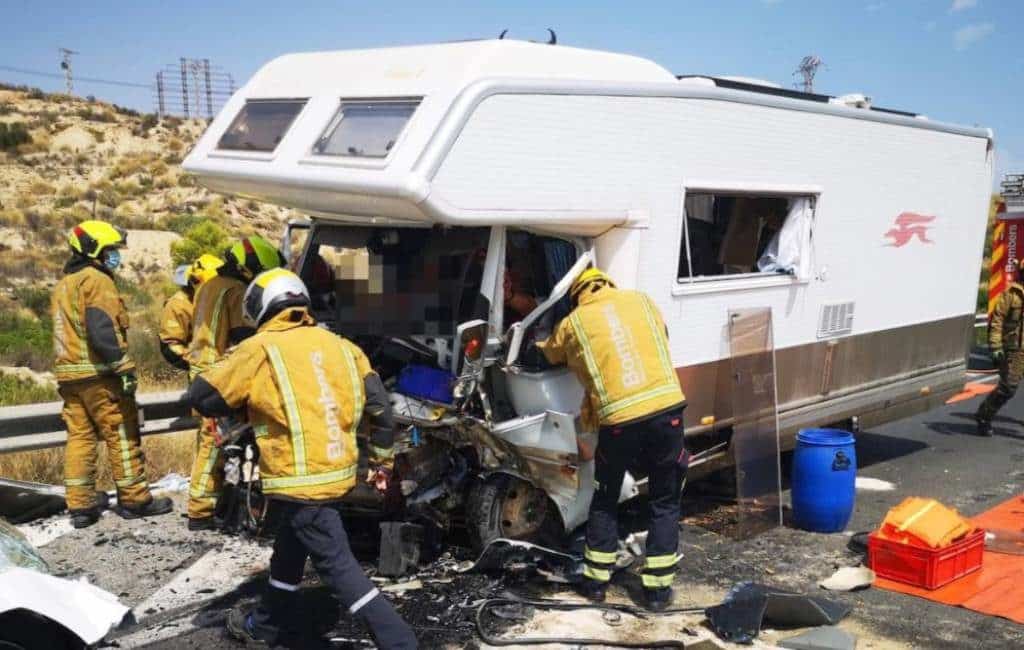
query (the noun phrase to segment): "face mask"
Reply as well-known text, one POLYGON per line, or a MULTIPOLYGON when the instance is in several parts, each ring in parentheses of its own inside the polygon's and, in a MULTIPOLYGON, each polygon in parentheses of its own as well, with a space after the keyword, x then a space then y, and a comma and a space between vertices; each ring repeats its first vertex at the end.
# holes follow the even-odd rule
POLYGON ((113 249, 106 252, 103 262, 104 265, 108 270, 113 271, 119 267, 121 262, 121 256, 120 251, 116 249, 113 249))

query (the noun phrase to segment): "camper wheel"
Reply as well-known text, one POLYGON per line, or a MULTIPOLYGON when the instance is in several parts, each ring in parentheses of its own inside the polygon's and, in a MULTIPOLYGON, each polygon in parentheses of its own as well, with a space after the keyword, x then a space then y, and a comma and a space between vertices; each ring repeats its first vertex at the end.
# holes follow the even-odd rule
POLYGON ((496 538, 507 538, 533 542, 546 541, 551 535, 559 521, 556 508, 544 491, 519 478, 505 474, 496 474, 472 486, 469 493, 466 511, 468 532, 475 548, 481 549, 496 538))

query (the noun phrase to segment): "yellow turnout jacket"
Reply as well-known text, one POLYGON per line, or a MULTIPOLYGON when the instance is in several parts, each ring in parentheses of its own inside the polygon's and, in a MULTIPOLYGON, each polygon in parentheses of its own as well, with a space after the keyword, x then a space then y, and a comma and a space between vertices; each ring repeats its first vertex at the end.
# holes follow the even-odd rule
POLYGON ((165 358, 172 364, 177 365, 183 363, 191 337, 193 304, 190 295, 183 290, 179 290, 166 301, 162 311, 158 336, 161 343, 165 358))
POLYGON ((54 372, 58 382, 62 383, 131 372, 136 368, 127 351, 128 312, 111 276, 88 261, 73 259, 65 268, 66 275, 56 285, 51 298, 51 312, 53 320, 54 372))
POLYGON ((596 424, 603 426, 627 423, 685 404, 685 398, 669 354, 665 325, 658 310, 649 297, 639 292, 605 287, 595 292, 584 292, 577 307, 560 322, 552 336, 537 344, 551 364, 568 364, 586 389, 582 411, 584 425, 590 430, 596 429, 596 424))
POLYGON ((228 276, 219 275, 202 284, 197 290, 193 302, 192 338, 189 343, 186 358, 189 365, 189 373, 192 378, 212 366, 236 340, 232 340, 232 333, 247 330, 243 314, 243 302, 246 286, 242 281, 228 276))
MULTIPOLYGON (((256 434, 263 491, 268 495, 303 501, 337 500, 355 486, 358 457, 356 434, 365 406, 365 378, 374 373, 365 354, 353 343, 319 327, 304 308, 291 308, 283 311, 264 323, 256 334, 242 342, 225 357, 196 380, 189 392, 222 402, 231 409, 244 408, 256 434)), ((389 430, 385 449, 370 448, 380 456, 392 454, 393 437, 389 430)))

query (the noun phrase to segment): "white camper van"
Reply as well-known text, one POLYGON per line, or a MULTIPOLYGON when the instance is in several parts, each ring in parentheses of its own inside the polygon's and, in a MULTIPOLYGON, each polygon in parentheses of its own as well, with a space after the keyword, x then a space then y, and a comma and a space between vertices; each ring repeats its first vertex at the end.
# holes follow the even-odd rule
MULTIPOLYGON (((397 412, 406 426, 405 507, 448 512, 461 505, 459 476, 472 476, 468 507, 480 536, 530 537, 556 512, 564 529, 585 521, 590 485, 586 432, 577 430, 581 387, 564 368, 548 368, 533 347, 569 309, 564 296, 572 276, 593 261, 621 286, 643 290, 659 305, 670 330, 671 354, 688 398, 687 431, 728 456, 733 413, 729 313, 765 307, 773 325, 779 429, 787 446, 797 428, 854 418, 872 422, 925 408, 963 384, 992 177, 992 133, 983 129, 934 122, 920 115, 876 108, 862 95, 833 98, 732 79, 677 76, 649 60, 618 54, 500 39, 410 47, 287 55, 269 62, 230 100, 183 164, 212 190, 289 206, 309 215, 309 230, 293 264, 310 286, 320 321, 362 344, 393 389, 397 412)), ((623 499, 637 489, 627 481, 623 499)))

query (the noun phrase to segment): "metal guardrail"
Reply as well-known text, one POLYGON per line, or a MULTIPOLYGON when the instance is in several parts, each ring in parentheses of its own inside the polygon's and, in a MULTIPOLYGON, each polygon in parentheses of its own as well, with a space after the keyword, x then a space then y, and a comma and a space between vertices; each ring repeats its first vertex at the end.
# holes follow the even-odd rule
MULTIPOLYGON (((50 402, 0 408, 0 453, 31 450, 60 446, 66 444, 66 431, 61 416, 63 402, 50 402)), ((139 394, 137 398, 142 436, 185 430, 195 428, 198 424, 186 402, 184 391, 139 394)))

